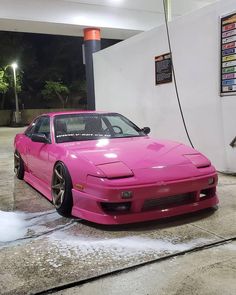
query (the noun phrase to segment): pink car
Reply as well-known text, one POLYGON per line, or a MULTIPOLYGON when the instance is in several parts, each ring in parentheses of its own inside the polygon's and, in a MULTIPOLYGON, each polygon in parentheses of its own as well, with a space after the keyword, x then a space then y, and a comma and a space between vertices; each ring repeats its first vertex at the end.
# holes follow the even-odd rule
POLYGON ((215 169, 204 155, 189 147, 177 142, 155 140, 147 135, 151 129, 147 127, 141 129, 122 115, 115 113, 95 112, 79 112, 75 111, 44 114, 36 118, 23 134, 17 134, 15 138, 15 145, 14 164, 16 176, 24 180, 53 202, 58 213, 64 216, 74 216, 94 222, 104 224, 123 224, 158 219, 196 211, 206 208, 215 207, 218 203, 218 198, 216 194, 217 174, 215 169))

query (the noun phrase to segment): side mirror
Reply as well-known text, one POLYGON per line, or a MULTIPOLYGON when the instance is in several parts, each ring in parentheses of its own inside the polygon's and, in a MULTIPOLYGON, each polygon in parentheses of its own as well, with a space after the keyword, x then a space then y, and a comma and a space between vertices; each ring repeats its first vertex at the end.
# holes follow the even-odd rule
POLYGON ((145 127, 140 130, 147 135, 151 132, 151 129, 149 127, 145 127))
POLYGON ((33 142, 48 143, 50 143, 50 141, 45 134, 41 133, 39 134, 32 134, 31 139, 33 142))

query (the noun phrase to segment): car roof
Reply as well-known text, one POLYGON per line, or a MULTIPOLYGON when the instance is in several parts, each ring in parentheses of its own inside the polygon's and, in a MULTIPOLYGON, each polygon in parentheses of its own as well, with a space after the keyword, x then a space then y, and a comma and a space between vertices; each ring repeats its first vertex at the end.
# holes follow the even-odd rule
POLYGON ((60 115, 79 114, 111 114, 115 112, 96 111, 61 111, 59 112, 51 112, 42 114, 39 116, 47 116, 54 117, 60 115))

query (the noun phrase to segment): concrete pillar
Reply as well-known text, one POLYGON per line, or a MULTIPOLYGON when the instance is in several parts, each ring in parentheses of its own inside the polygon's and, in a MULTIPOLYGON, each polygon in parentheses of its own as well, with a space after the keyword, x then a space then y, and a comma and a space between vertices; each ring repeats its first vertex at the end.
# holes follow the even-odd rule
POLYGON ((86 70, 87 92, 87 106, 88 110, 95 110, 95 96, 94 81, 93 60, 93 54, 101 49, 101 44, 100 29, 96 28, 88 28, 84 29, 84 53, 86 70))

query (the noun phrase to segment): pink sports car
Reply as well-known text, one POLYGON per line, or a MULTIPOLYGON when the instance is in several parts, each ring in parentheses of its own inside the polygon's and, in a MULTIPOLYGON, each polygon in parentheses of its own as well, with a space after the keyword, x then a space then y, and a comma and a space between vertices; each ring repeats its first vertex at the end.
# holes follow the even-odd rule
POLYGON ((125 117, 116 113, 75 111, 44 114, 34 120, 24 133, 16 135, 15 140, 14 166, 16 175, 19 179, 23 179, 53 202, 58 213, 64 216, 74 216, 94 222, 104 224, 123 224, 158 219, 178 215, 216 206, 219 202, 216 194, 217 176, 216 170, 205 156, 193 149, 180 143, 153 139, 148 136, 151 128, 145 127, 141 129, 125 117))

